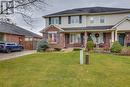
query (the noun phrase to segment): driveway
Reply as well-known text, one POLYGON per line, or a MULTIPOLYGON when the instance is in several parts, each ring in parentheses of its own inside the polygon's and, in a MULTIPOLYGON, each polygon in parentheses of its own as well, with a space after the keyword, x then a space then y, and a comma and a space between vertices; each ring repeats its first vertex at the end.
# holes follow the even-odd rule
POLYGON ((5 60, 11 59, 22 56, 32 54, 37 52, 34 50, 25 50, 27 51, 16 52, 8 53, 10 54, 4 53, 0 53, 0 61, 5 60))

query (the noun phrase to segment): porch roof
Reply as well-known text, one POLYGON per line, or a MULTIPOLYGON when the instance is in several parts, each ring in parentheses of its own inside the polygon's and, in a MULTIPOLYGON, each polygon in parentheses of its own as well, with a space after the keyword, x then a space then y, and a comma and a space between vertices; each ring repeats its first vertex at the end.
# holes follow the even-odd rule
POLYGON ((65 31, 63 32, 68 32, 75 31, 73 32, 80 31, 106 31, 112 29, 113 26, 114 28, 114 25, 110 25, 108 26, 94 26, 80 27, 75 27, 65 28, 61 28, 65 31))

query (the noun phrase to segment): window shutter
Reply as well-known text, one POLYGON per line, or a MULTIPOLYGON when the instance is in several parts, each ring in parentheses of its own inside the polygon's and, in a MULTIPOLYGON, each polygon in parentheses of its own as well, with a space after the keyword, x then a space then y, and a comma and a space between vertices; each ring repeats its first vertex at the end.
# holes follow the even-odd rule
POLYGON ((49 26, 51 23, 51 18, 49 16, 49 26))
POLYGON ((71 16, 68 16, 68 24, 71 24, 71 16))
POLYGON ((79 18, 79 23, 82 23, 82 15, 80 15, 79 18))
POLYGON ((59 17, 59 24, 61 24, 61 17, 59 17))

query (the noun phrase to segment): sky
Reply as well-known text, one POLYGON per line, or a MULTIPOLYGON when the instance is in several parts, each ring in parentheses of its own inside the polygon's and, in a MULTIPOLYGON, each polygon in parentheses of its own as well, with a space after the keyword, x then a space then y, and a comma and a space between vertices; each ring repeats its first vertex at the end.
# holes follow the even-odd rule
POLYGON ((13 17, 16 22, 17 25, 29 30, 38 34, 40 34, 39 31, 43 29, 44 27, 45 29, 45 22, 43 18, 42 17, 42 16, 53 13, 69 9, 77 8, 88 7, 96 7, 94 6, 109 7, 126 8, 130 8, 130 0, 47 0, 45 1, 49 4, 46 6, 45 6, 44 10, 37 11, 33 13, 35 22, 33 23, 33 27, 28 26, 25 22, 24 24, 24 22, 20 16, 14 17, 13 17))

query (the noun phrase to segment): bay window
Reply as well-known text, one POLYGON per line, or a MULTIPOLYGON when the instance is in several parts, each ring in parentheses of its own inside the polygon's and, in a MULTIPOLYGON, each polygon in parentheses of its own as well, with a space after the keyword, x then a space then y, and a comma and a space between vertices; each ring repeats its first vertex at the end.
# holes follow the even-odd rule
POLYGON ((72 34, 74 33, 70 34, 70 44, 79 43, 81 42, 81 35, 79 34, 72 34))
POLYGON ((48 42, 51 43, 57 43, 57 32, 49 32, 48 35, 48 42))

